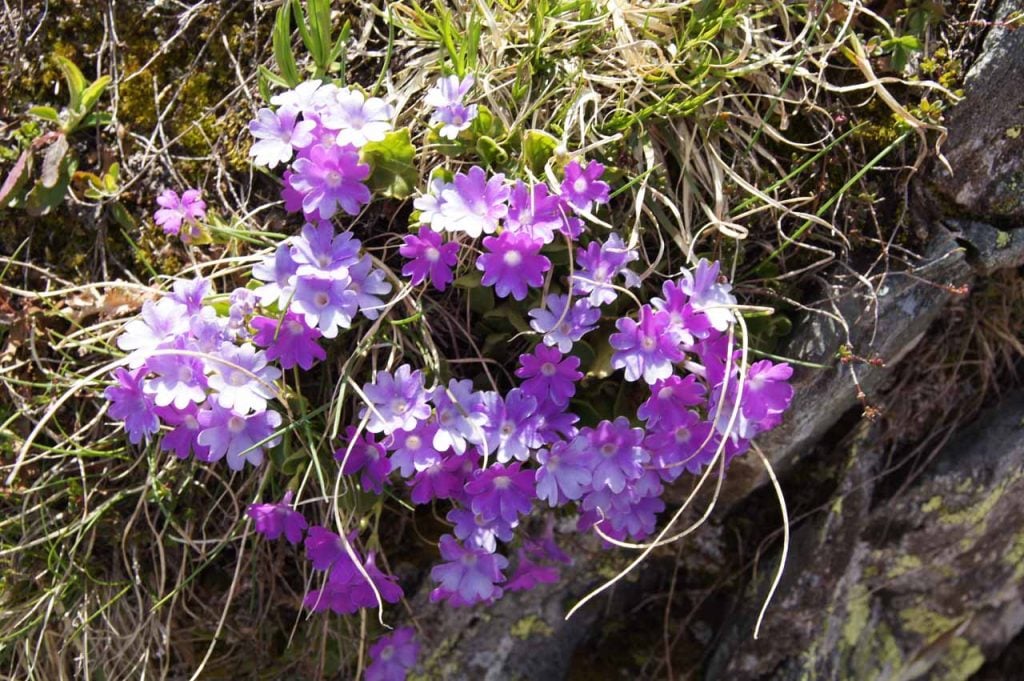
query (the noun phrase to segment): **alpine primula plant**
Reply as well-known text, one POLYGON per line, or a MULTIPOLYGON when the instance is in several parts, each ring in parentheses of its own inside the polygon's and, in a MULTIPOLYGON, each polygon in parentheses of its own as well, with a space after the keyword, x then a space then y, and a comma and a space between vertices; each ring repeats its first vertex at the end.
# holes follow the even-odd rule
MULTIPOLYGON (((125 355, 104 395, 133 445, 154 440, 175 457, 214 465, 223 458, 231 471, 263 466, 297 425, 294 405, 309 402, 298 376, 328 362, 348 363, 331 350, 343 346, 350 329, 409 323, 403 299, 424 301, 447 292, 477 289, 521 309, 519 330, 527 345, 503 382, 449 368, 390 359, 347 386, 349 422, 334 443, 335 472, 366 494, 400 497, 406 506, 433 505, 450 525, 437 540, 431 599, 457 608, 492 603, 508 593, 555 582, 569 557, 555 543, 554 512, 605 545, 644 541, 657 532, 665 487, 683 476, 724 469, 756 436, 778 425, 793 396, 790 366, 766 360, 750 363, 740 348, 739 307, 719 263, 700 258, 654 288, 647 283, 640 244, 594 217, 611 201, 605 165, 591 158, 549 156, 547 181, 490 170, 485 162, 435 167, 415 198, 407 232, 391 248, 391 268, 364 246, 375 234, 344 227, 374 201, 380 178, 394 172, 394 158, 381 163, 378 151, 409 131, 395 129, 393 105, 358 89, 318 79, 275 94, 250 124, 253 163, 281 173, 283 207, 294 216, 292 234, 254 260, 237 287, 217 294, 211 281, 200 277, 175 281, 172 293, 146 303, 115 340, 125 355), (636 400, 627 412, 600 419, 577 397, 582 386, 605 380, 625 380, 636 400), (607 346, 605 370, 595 371, 592 347, 607 346)), ((310 524, 332 520, 331 505, 295 507, 303 488, 293 484, 279 501, 255 501, 247 511, 257 534, 303 547, 313 579, 302 603, 311 611, 347 614, 400 601, 405 589, 359 530, 310 524)), ((470 101, 474 77, 441 76, 424 98, 435 135, 454 144, 473 135, 483 109, 470 101)), ((401 679, 416 666, 418 645, 407 627, 382 638, 371 648, 367 679, 401 679)), ((188 240, 195 236, 206 209, 196 190, 165 191, 158 199, 157 225, 188 240)))

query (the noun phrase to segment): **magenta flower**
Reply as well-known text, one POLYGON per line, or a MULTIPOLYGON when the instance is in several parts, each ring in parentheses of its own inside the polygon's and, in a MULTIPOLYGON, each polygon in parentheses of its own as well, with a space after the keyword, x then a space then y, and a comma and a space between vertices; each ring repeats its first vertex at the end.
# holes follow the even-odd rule
POLYGON ((377 607, 379 604, 374 587, 384 603, 396 603, 402 598, 403 592, 395 577, 384 574, 375 564, 375 555, 371 552, 362 566, 369 580, 362 574, 348 555, 344 555, 332 568, 325 585, 322 589, 310 591, 304 598, 304 605, 314 612, 321 612, 328 609, 338 614, 353 614, 361 608, 377 607))
POLYGON ((578 161, 574 160, 565 166, 563 182, 560 187, 562 197, 574 208, 582 212, 589 212, 594 203, 603 204, 608 202, 610 188, 608 184, 600 180, 605 168, 602 164, 593 161, 589 162, 585 167, 581 167, 578 161))
POLYGON ((250 412, 261 412, 266 409, 268 400, 275 398, 278 392, 275 382, 281 375, 281 371, 277 367, 269 366, 266 353, 247 343, 239 346, 226 342, 221 345, 216 357, 208 360, 212 372, 208 380, 210 388, 216 393, 216 401, 220 406, 244 415, 250 412))
POLYGON ((156 412, 162 422, 172 428, 161 436, 160 450, 172 452, 180 459, 187 459, 191 453, 195 453, 197 459, 204 461, 209 461, 209 448, 199 444, 197 438, 201 428, 198 420, 199 408, 194 404, 190 404, 185 409, 167 408, 157 408, 156 412))
POLYGON ((429 278, 431 284, 439 291, 443 291, 454 278, 452 270, 458 263, 459 244, 454 241, 443 243, 441 235, 428 228, 420 230, 418 235, 410 234, 405 236, 403 245, 399 249, 400 254, 411 261, 403 266, 402 275, 410 278, 411 285, 418 285, 429 278))
POLYGON ((482 515, 469 510, 455 507, 446 516, 449 521, 455 523, 453 530, 456 537, 470 547, 481 548, 493 554, 497 549, 497 541, 510 542, 513 538, 513 526, 500 517, 487 518, 482 515))
POLYGON ((537 460, 540 466, 536 471, 536 494, 539 499, 546 500, 551 507, 561 506, 570 501, 579 500, 589 488, 592 478, 586 438, 576 438, 571 443, 555 442, 549 450, 542 449, 537 452, 537 460))
POLYGON ((519 559, 515 570, 505 586, 506 590, 512 592, 530 590, 541 584, 553 584, 559 582, 560 574, 558 568, 540 565, 529 560, 524 550, 520 549, 518 553, 519 559))
POLYGON ((570 310, 566 311, 569 301, 569 295, 549 294, 546 299, 546 308, 531 309, 527 314, 532 318, 530 324, 533 329, 542 334, 545 345, 557 347, 563 354, 572 351, 573 344, 595 328, 601 314, 599 309, 591 306, 587 298, 576 300, 570 310))
POLYGON ((276 411, 268 410, 246 416, 214 404, 211 409, 199 412, 198 419, 202 429, 197 438, 198 443, 209 448, 209 461, 217 461, 226 456, 229 468, 239 472, 247 461, 256 467, 263 462, 265 449, 275 446, 280 442, 280 437, 274 435, 274 431, 281 425, 281 416, 276 411))
POLYGON ((152 399, 144 392, 141 379, 144 370, 129 371, 119 366, 112 374, 117 383, 105 389, 104 396, 110 403, 109 414, 113 417, 124 421, 126 431, 132 444, 138 444, 144 439, 148 442, 150 436, 159 430, 159 422, 152 399))
POLYGON ((154 222, 161 227, 165 234, 176 235, 180 233, 183 241, 188 242, 199 235, 199 221, 206 218, 206 205, 201 196, 201 191, 194 189, 185 190, 180 197, 174 190, 167 189, 158 196, 157 203, 161 208, 154 213, 154 222), (182 231, 183 224, 187 230, 182 231))
POLYGON ((422 371, 413 371, 408 364, 403 364, 392 374, 386 371, 377 371, 373 383, 363 386, 363 392, 369 402, 359 413, 360 418, 369 417, 366 428, 369 432, 389 435, 397 430, 413 430, 418 422, 428 419, 432 410, 427 402, 428 396, 424 386, 422 371))
POLYGON ((577 261, 578 271, 572 275, 573 291, 578 294, 588 294, 589 303, 595 307, 612 302, 619 296, 614 287, 615 279, 621 276, 625 287, 636 287, 639 283, 639 277, 628 268, 628 264, 639 259, 638 252, 627 247, 618 234, 613 232, 609 236, 605 243, 591 242, 585 250, 577 248, 577 261))
POLYGON ((293 174, 289 179, 289 186, 303 196, 302 205, 304 213, 317 215, 326 221, 340 209, 351 215, 357 215, 361 207, 370 202, 370 190, 362 182, 370 175, 370 166, 360 163, 358 150, 352 145, 326 147, 314 145, 303 152, 293 164, 293 174))
POLYGON ((410 488, 410 498, 416 504, 425 504, 436 499, 454 499, 460 496, 467 476, 468 469, 472 467, 476 456, 468 454, 463 456, 454 455, 436 458, 423 469, 416 472, 409 484, 410 488))
POLYGON ((539 253, 543 243, 527 234, 505 231, 499 237, 485 237, 482 244, 489 251, 479 256, 475 266, 484 273, 480 283, 486 286, 494 286, 495 294, 500 297, 506 297, 511 294, 515 300, 522 300, 526 298, 528 287, 539 287, 543 285, 544 275, 551 267, 550 261, 539 253))
POLYGON ((369 653, 371 660, 365 671, 365 681, 405 681, 409 670, 416 666, 420 645, 414 638, 415 632, 412 627, 402 627, 387 635, 381 637, 370 649, 369 653))
POLYGON ((290 369, 296 366, 308 371, 316 361, 326 359, 326 352, 317 341, 322 335, 318 329, 309 327, 301 316, 289 311, 281 320, 260 316, 254 317, 250 323, 257 332, 253 339, 254 344, 265 349, 267 358, 272 361, 277 360, 284 369, 290 369))
POLYGON ((706 399, 706 390, 703 384, 697 381, 696 375, 690 374, 685 377, 673 376, 657 381, 650 386, 651 396, 637 409, 637 417, 645 421, 648 429, 663 422, 674 423, 687 413, 685 408, 703 404, 706 399))
POLYGON ((539 405, 531 418, 531 426, 536 434, 535 441, 537 447, 548 445, 560 441, 574 438, 578 432, 575 424, 580 420, 577 414, 549 401, 545 401, 539 405))
POLYGON ((347 426, 345 434, 348 442, 337 449, 334 455, 336 460, 342 463, 342 473, 346 475, 354 475, 361 472, 360 483, 364 490, 379 494, 383 493, 383 484, 392 469, 392 462, 387 458, 385 448, 375 440, 371 434, 365 432, 362 437, 356 438, 356 426, 347 426))
POLYGON ((282 107, 276 112, 268 108, 261 108, 257 113, 256 119, 249 122, 249 131, 257 141, 253 144, 249 154, 257 165, 273 168, 279 163, 286 163, 291 160, 294 150, 306 148, 313 143, 313 131, 316 125, 313 121, 306 120, 298 121, 299 110, 289 107, 282 107))
POLYGON ((672 375, 674 363, 682 361, 685 357, 684 353, 680 350, 675 337, 669 331, 670 319, 667 313, 654 311, 649 305, 642 305, 638 322, 628 318, 621 318, 615 323, 619 333, 610 334, 609 343, 615 350, 610 363, 614 369, 624 368, 626 381, 635 381, 641 378, 651 385, 661 379, 665 379, 672 375))
POLYGON ((505 217, 508 211, 507 201, 511 190, 505 183, 505 176, 499 173, 488 179, 484 170, 477 166, 472 166, 467 173, 457 173, 450 188, 443 190, 441 194, 442 203, 440 216, 432 223, 434 227, 445 231, 462 232, 473 238, 479 237, 483 233, 491 234, 496 231, 500 220, 505 217))
POLYGON ((662 311, 669 315, 669 331, 678 343, 688 347, 693 346, 698 340, 707 338, 712 329, 711 321, 705 314, 696 310, 689 302, 689 298, 676 283, 667 280, 662 287, 664 298, 651 298, 651 305, 655 310, 662 311))
POLYGON ((323 571, 329 570, 337 563, 351 563, 351 559, 348 555, 345 547, 345 543, 339 535, 320 526, 311 526, 305 540, 306 556, 311 561, 313 569, 323 571))
POLYGON ((579 520, 578 529, 582 531, 591 526, 597 525, 605 534, 621 541, 631 537, 635 540, 640 540, 650 535, 656 528, 657 514, 664 510, 664 504, 658 497, 661 492, 659 487, 655 493, 647 495, 628 487, 619 494, 606 489, 590 493, 584 499, 581 505, 584 511, 579 520))
POLYGON ((794 370, 787 364, 774 364, 768 360, 762 360, 751 365, 746 372, 742 406, 743 416, 754 421, 760 421, 772 414, 779 414, 787 409, 793 397, 794 391, 789 382, 794 370))
POLYGON ((684 270, 679 285, 680 290, 690 297, 690 305, 696 310, 706 315, 712 327, 723 333, 734 320, 732 308, 737 304, 736 298, 730 293, 732 286, 718 281, 720 262, 711 263, 701 258, 694 273, 684 270))
POLYGON ((302 514, 294 510, 291 505, 294 494, 290 489, 279 503, 252 504, 247 508, 246 515, 254 521, 255 530, 263 535, 269 540, 276 540, 283 534, 291 545, 297 545, 302 542, 307 523, 302 514))
POLYGON ((496 463, 477 473, 473 479, 466 483, 465 490, 471 499, 470 504, 473 512, 488 520, 499 518, 514 527, 517 523, 519 514, 528 514, 532 507, 532 501, 536 496, 533 470, 521 470, 521 464, 517 462, 506 466, 500 463, 496 463))
POLYGON ((431 594, 431 601, 448 600, 451 605, 456 606, 469 605, 496 600, 502 596, 502 589, 497 585, 505 580, 501 571, 509 565, 507 559, 499 554, 491 554, 480 548, 467 548, 460 545, 456 539, 450 535, 443 535, 440 540, 440 550, 444 563, 434 566, 431 571, 431 578, 440 584, 431 594))
POLYGON ((535 397, 539 404, 548 400, 559 406, 566 406, 576 391, 575 383, 584 376, 577 370, 581 361, 575 356, 562 357, 560 350, 542 345, 537 345, 532 354, 524 354, 519 356, 520 368, 516 370, 515 375, 524 380, 520 387, 525 394, 535 397))
POLYGON ((511 231, 528 233, 534 239, 547 244, 553 242, 555 232, 561 229, 563 224, 562 197, 550 194, 547 185, 539 183, 528 186, 519 180, 511 191, 508 214, 505 221, 505 227, 511 231))

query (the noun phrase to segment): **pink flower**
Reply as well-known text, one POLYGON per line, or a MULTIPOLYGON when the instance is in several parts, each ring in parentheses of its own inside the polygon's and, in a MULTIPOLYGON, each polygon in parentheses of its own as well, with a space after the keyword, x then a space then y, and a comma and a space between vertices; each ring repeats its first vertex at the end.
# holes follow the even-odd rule
POLYGON ((358 150, 352 145, 335 145, 328 148, 321 145, 314 145, 304 151, 293 164, 293 173, 288 180, 290 188, 302 195, 302 209, 307 215, 314 214, 325 220, 333 216, 339 208, 351 215, 357 215, 361 207, 369 202, 371 197, 369 189, 361 182, 370 175, 370 166, 360 163, 358 150))
POLYGON ((401 255, 411 260, 403 266, 402 275, 410 278, 410 284, 418 285, 428 279, 437 291, 444 291, 446 287, 453 279, 452 269, 458 262, 459 243, 452 241, 443 244, 441 235, 425 227, 417 235, 411 234, 405 236, 403 245, 398 249, 401 255))
POLYGON ((188 189, 179 197, 175 191, 167 188, 157 199, 157 204, 162 207, 154 213, 154 222, 163 229, 165 234, 174 235, 181 233, 181 239, 187 243, 199 235, 199 226, 198 221, 206 218, 206 204, 201 198, 201 191, 194 189, 188 189), (187 231, 181 232, 183 224, 187 227, 187 231))

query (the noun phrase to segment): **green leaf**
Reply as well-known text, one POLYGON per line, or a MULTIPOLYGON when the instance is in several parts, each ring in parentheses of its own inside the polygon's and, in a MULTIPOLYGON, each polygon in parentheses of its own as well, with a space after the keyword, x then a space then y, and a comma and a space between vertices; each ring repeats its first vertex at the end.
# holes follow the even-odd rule
POLYGON ((137 226, 133 217, 124 205, 119 201, 115 201, 109 204, 109 210, 112 217, 116 223, 126 230, 130 232, 134 231, 137 226))
POLYGON ((523 140, 523 159, 528 169, 538 177, 543 176, 545 166, 559 144, 559 140, 552 135, 542 130, 530 129, 525 132, 523 140))
POLYGON ((78 113, 83 116, 89 113, 94 107, 106 89, 111 80, 110 76, 102 76, 91 84, 82 92, 81 99, 81 106, 78 113))
POLYGON ((368 142, 362 149, 362 159, 370 165, 372 170, 367 182, 370 189, 387 197, 402 199, 411 195, 419 179, 417 169, 413 163, 415 148, 411 142, 410 132, 407 127, 390 132, 381 142, 368 142))
POLYGON ((59 167, 55 184, 51 187, 44 186, 39 180, 25 198, 25 207, 28 213, 35 216, 45 215, 53 209, 63 203, 70 180, 77 163, 69 156, 65 155, 59 167))
POLYGON ((53 107, 45 106, 33 106, 28 111, 29 115, 55 123, 60 123, 59 114, 53 107))
POLYGON ((488 136, 482 136, 477 140, 476 147, 477 153, 487 166, 503 166, 509 159, 508 153, 492 138, 488 136))
POLYGON ((272 38, 273 50, 278 67, 281 73, 280 77, 286 87, 294 87, 299 84, 301 80, 293 53, 291 41, 291 13, 289 3, 284 3, 278 8, 272 38))
POLYGON ((66 136, 61 134, 49 145, 44 153, 43 158, 40 179, 39 181, 41 186, 47 189, 54 188, 57 184, 62 166, 62 163, 69 148, 66 136))
POLYGON ((68 86, 69 92, 69 109, 75 112, 80 112, 82 103, 82 94, 87 86, 87 81, 76 65, 68 59, 60 55, 54 55, 54 59, 61 70, 68 86))

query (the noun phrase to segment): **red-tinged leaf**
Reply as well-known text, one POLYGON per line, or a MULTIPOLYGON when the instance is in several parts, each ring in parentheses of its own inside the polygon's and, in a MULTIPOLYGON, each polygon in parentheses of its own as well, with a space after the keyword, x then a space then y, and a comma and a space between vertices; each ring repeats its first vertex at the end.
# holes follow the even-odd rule
POLYGON ((30 151, 25 149, 22 153, 0 187, 0 207, 5 206, 16 188, 27 175, 28 162, 30 157, 30 151))

